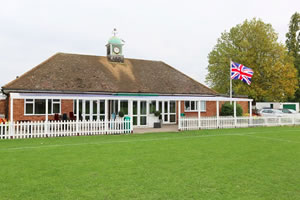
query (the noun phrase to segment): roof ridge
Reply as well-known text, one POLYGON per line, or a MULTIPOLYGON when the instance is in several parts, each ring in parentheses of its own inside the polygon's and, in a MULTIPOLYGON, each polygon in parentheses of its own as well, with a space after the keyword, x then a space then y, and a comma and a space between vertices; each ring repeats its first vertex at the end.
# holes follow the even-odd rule
POLYGON ((62 54, 59 52, 51 56, 47 59, 31 69, 24 73, 22 75, 6 84, 3 86, 1 87, 3 88, 7 87, 7 86, 12 84, 21 78, 34 71, 39 67, 44 64, 48 62, 49 62, 49 60, 53 58, 53 57, 59 55, 57 54, 62 54))
MULTIPOLYGON (((71 53, 58 52, 57 54, 61 54, 72 55, 87 56, 104 57, 108 57, 107 56, 95 55, 85 54, 71 53)), ((124 59, 126 60, 126 59, 130 60, 134 60, 147 61, 158 62, 162 62, 159 60, 153 60, 149 59, 151 60, 145 59, 130 58, 125 57, 124 59)))
POLYGON ((159 62, 161 62, 168 67, 175 70, 183 75, 189 79, 195 82, 200 85, 205 87, 206 88, 210 90, 216 94, 220 94, 219 93, 203 84, 194 79, 182 72, 166 63, 162 61, 159 62))

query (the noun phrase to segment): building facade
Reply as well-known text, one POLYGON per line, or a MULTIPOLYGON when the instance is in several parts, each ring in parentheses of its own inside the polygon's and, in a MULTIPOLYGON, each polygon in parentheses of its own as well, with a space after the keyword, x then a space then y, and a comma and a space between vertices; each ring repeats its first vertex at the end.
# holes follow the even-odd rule
MULTIPOLYGON (((114 34, 109 40, 106 46, 107 56, 80 55, 76 54, 58 53, 11 82, 2 87, 2 91, 6 96, 4 108, 6 116, 10 121, 35 121, 64 119, 77 120, 106 120, 118 118, 122 113, 131 118, 134 127, 152 127, 157 118, 153 113, 160 111, 160 118, 164 124, 176 124, 179 118, 183 116, 191 117, 198 116, 217 116, 222 104, 227 101, 237 102, 242 105, 244 112, 248 112, 248 108, 252 99, 240 98, 230 98, 222 96, 213 90, 196 81, 163 62, 158 61, 123 58, 123 41, 114 34)), ((1 111, 1 100, 0 102, 0 113, 1 111)))

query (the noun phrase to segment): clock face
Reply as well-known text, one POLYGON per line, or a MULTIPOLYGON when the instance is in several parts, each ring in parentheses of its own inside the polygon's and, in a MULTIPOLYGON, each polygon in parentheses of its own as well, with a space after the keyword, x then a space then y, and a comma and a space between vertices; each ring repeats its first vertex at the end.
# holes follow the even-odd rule
POLYGON ((118 47, 114 47, 113 51, 117 54, 121 51, 120 50, 118 47))

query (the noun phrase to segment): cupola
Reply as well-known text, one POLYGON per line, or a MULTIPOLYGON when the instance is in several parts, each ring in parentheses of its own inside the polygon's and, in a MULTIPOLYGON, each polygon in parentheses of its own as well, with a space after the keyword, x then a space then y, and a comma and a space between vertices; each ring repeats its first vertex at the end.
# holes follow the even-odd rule
POLYGON ((117 35, 117 31, 115 28, 113 31, 113 36, 108 40, 108 44, 106 45, 107 51, 107 57, 110 61, 115 62, 124 62, 124 58, 122 48, 124 44, 124 41, 116 36, 117 35))

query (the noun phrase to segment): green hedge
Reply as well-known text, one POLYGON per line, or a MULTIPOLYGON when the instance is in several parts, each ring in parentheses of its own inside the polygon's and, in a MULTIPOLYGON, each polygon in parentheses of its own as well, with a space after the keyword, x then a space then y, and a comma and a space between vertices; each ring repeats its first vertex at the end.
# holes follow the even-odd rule
MULTIPOLYGON (((220 115, 223 116, 233 116, 234 114, 234 106, 233 102, 231 105, 229 102, 227 102, 222 105, 220 115)), ((238 116, 242 116, 243 114, 243 110, 240 104, 237 104, 236 107, 236 115, 238 116)))

